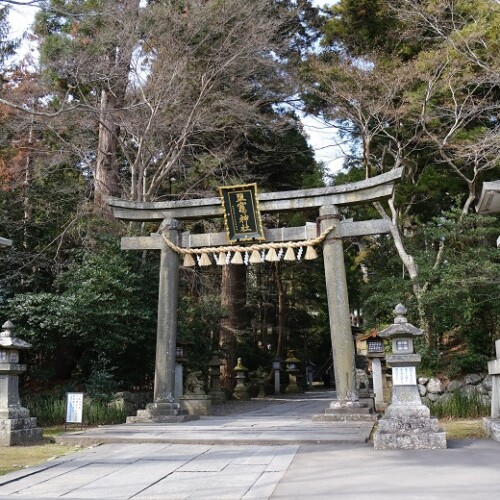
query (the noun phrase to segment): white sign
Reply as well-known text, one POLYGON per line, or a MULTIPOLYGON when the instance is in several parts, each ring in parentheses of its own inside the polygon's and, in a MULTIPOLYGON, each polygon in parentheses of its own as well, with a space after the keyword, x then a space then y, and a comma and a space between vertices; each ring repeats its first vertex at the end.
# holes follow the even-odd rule
POLYGON ((83 423, 83 401, 84 393, 67 393, 67 402, 66 419, 66 423, 83 423))
POLYGON ((416 368, 413 366, 409 367, 392 367, 392 373, 393 385, 417 385, 416 378, 416 368))

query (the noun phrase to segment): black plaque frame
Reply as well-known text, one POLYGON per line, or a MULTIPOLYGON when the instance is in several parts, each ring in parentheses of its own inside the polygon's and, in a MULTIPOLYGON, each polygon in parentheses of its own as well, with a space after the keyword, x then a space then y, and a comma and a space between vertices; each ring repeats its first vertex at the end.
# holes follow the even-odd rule
POLYGON ((242 185, 219 187, 219 191, 224 211, 224 220, 226 232, 230 243, 250 241, 260 241, 265 240, 264 231, 258 205, 257 192, 257 185, 254 183, 242 185))

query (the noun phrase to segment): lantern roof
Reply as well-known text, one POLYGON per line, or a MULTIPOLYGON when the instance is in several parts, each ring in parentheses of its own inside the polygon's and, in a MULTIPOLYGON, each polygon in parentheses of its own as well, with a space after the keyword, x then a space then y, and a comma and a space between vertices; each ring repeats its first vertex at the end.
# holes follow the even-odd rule
POLYGON ((0 333, 0 347, 5 348, 30 349, 33 346, 29 343, 14 336, 12 333, 14 329, 14 325, 11 321, 7 321, 2 325, 2 329, 3 329, 0 333))
POLYGON ((407 322, 406 314, 407 310, 405 306, 401 304, 399 304, 395 307, 394 312, 396 315, 394 323, 379 333, 380 338, 388 338, 406 336, 421 336, 424 332, 420 329, 407 322))

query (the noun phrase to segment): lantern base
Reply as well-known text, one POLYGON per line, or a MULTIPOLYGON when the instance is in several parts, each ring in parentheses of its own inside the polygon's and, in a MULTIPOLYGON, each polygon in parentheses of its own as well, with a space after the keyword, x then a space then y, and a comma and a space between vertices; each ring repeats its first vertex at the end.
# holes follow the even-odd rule
POLYGON ((378 428, 374 435, 374 449, 378 450, 391 449, 447 449, 446 434, 443 429, 439 427, 437 418, 433 417, 428 418, 420 417, 410 418, 406 417, 400 418, 385 418, 379 419, 378 428))
MULTIPOLYGON (((374 435, 374 448, 378 450, 383 449, 443 449, 447 448, 446 434, 443 429, 439 427, 438 420, 434 417, 430 417, 430 412, 428 407, 420 403, 413 401, 406 403, 399 398, 395 400, 393 393, 393 402, 386 410, 384 417, 379 420, 378 428, 374 435)), ((405 392, 399 391, 399 396, 405 392)), ((403 389, 403 388, 395 386, 396 389, 403 389)))
POLYGON ((43 429, 40 427, 36 427, 36 417, 26 417, 24 418, 4 418, 0 419, 0 446, 24 445, 41 441, 43 438, 43 429))
POLYGON ((243 401, 247 401, 251 399, 249 394, 248 389, 245 385, 241 384, 239 384, 234 388, 232 396, 233 398, 234 399, 243 401))

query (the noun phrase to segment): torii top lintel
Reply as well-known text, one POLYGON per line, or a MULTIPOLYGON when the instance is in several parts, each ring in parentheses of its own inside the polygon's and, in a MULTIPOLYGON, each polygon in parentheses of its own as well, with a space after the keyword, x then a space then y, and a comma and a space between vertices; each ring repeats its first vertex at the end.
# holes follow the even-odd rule
MULTIPOLYGON (((361 181, 338 186, 279 192, 263 193, 259 194, 259 206, 261 212, 282 211, 315 208, 330 205, 344 206, 380 200, 391 196, 394 188, 394 182, 401 177, 403 168, 398 168, 380 175, 361 181)), ((173 218, 181 220, 209 217, 219 217, 223 215, 223 209, 219 198, 194 199, 163 202, 132 202, 114 198, 110 198, 107 202, 112 209, 115 218, 125 220, 145 221, 162 220, 168 218, 173 218)))

